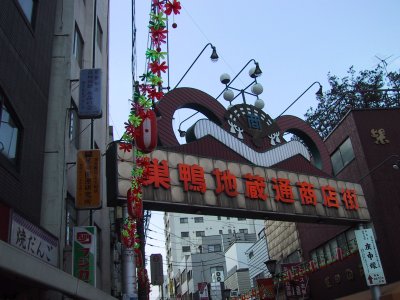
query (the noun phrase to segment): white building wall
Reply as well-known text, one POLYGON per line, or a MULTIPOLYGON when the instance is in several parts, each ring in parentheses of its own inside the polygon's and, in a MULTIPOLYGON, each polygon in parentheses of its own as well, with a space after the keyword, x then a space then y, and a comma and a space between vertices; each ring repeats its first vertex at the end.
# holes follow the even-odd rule
POLYGON ((226 260, 227 271, 228 273, 235 268, 237 269, 248 268, 248 266, 246 252, 253 244, 254 243, 242 242, 236 242, 227 249, 225 254, 226 260))

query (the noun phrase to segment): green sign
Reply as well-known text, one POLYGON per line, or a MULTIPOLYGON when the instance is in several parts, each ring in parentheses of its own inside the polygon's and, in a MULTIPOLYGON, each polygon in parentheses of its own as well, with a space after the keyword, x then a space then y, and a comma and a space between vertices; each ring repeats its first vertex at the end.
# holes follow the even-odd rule
POLYGON ((79 279, 88 283, 94 286, 96 285, 96 227, 92 226, 85 226, 81 227, 74 227, 73 256, 73 275, 79 279))

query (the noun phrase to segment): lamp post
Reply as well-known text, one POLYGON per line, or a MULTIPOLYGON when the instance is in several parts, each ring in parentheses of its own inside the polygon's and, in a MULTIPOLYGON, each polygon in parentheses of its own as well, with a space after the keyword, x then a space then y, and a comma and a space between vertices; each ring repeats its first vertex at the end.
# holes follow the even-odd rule
POLYGON ((231 102, 240 95, 242 96, 243 103, 246 104, 245 94, 251 95, 256 97, 257 99, 254 105, 261 110, 264 106, 264 101, 257 97, 263 92, 263 88, 261 84, 257 82, 257 79, 262 73, 258 63, 254 59, 250 59, 246 64, 231 81, 229 74, 225 73, 220 76, 221 83, 226 85, 224 89, 216 98, 217 100, 222 94, 225 100, 229 101, 231 107, 231 102), (243 71, 251 62, 254 62, 255 66, 249 70, 249 76, 254 80, 244 88, 238 89, 232 86, 233 83, 237 78, 243 71), (235 96, 233 90, 240 92, 235 96), (251 92, 246 91, 251 86, 251 92))
POLYGON ((265 264, 273 279, 274 280, 275 280, 275 276, 277 278, 277 285, 275 299, 278 299, 279 293, 279 279, 278 275, 277 277, 274 275, 276 274, 277 260, 271 259, 270 259, 263 263, 265 264))
POLYGON ((313 85, 318 84, 319 86, 319 88, 317 92, 316 93, 317 96, 321 97, 323 94, 322 90, 322 86, 319 81, 315 81, 299 96, 279 115, 277 116, 279 117, 285 113, 288 110, 304 95, 313 85))
POLYGON ((210 57, 211 61, 215 62, 217 61, 219 57, 216 50, 216 47, 214 46, 210 43, 206 44, 199 54, 195 59, 191 65, 189 67, 182 77, 175 86, 174 89, 178 87, 178 86, 188 73, 199 58, 208 46, 211 46, 212 50, 212 53, 210 57))

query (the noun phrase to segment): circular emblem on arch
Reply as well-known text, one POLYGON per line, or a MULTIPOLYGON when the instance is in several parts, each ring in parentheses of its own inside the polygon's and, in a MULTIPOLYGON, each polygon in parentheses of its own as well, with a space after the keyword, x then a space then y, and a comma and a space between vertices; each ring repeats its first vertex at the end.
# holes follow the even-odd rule
POLYGON ((329 154, 327 149, 324 144, 322 139, 319 135, 308 123, 301 119, 297 117, 289 115, 284 115, 279 117, 275 120, 279 127, 282 135, 286 132, 291 133, 299 137, 304 143, 310 152, 315 166, 328 174, 332 174, 332 166, 329 154))

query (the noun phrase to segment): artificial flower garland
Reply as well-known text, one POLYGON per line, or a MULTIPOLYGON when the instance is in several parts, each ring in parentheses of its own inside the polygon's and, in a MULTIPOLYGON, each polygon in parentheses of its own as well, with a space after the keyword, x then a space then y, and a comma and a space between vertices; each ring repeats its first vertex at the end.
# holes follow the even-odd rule
POLYGON ((166 61, 165 61, 167 53, 162 51, 161 46, 166 43, 167 35, 168 31, 166 27, 167 16, 179 14, 181 9, 180 1, 174 0, 170 1, 164 0, 152 0, 152 11, 150 15, 149 30, 151 41, 150 47, 146 52, 146 57, 149 61, 148 67, 148 71, 140 77, 142 82, 134 94, 134 100, 131 107, 128 121, 124 123, 125 127, 125 132, 121 138, 120 149, 126 152, 135 151, 135 158, 136 164, 131 173, 131 187, 127 194, 128 217, 124 220, 121 232, 121 239, 126 248, 133 248, 136 254, 136 264, 139 282, 142 287, 146 289, 148 298, 150 291, 150 284, 140 248, 140 237, 137 231, 137 222, 143 222, 143 213, 142 190, 143 182, 146 177, 147 167, 149 164, 149 158, 144 156, 143 152, 133 148, 133 144, 137 136, 138 129, 149 114, 149 112, 154 106, 155 102, 161 99, 164 95, 162 88, 162 80, 161 76, 168 68, 166 61))

